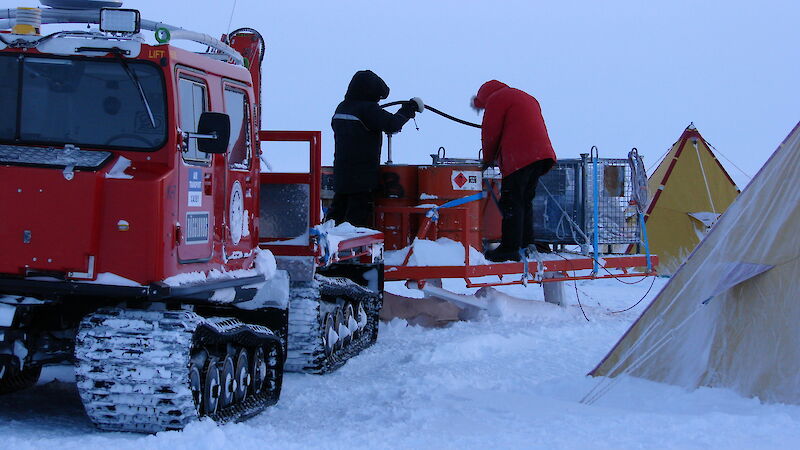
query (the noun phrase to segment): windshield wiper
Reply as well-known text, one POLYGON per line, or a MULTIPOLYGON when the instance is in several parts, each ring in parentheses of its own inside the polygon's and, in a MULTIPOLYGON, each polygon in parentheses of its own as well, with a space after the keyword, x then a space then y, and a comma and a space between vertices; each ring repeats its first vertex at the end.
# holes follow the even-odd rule
POLYGON ((125 51, 117 47, 108 50, 117 56, 126 73, 137 88, 141 100, 146 110, 148 117, 153 128, 157 128, 152 111, 141 84, 135 72, 130 67, 123 55, 125 51))

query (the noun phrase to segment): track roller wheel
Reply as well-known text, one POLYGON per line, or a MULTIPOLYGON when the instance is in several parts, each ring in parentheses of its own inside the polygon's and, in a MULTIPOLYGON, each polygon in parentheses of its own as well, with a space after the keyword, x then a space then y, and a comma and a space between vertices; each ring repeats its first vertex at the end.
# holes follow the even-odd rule
POLYGON ((366 326, 368 322, 368 317, 366 312, 363 306, 363 304, 359 303, 357 309, 357 317, 356 317, 358 329, 359 329, 359 333, 363 332, 363 331, 366 326))
POLYGON ((189 382, 194 402, 198 412, 203 412, 203 371, 208 355, 205 350, 202 350, 195 353, 195 354, 191 359, 189 369, 189 382))
POLYGON ((343 315, 341 307, 337 307, 333 313, 334 321, 334 329, 337 335, 337 339, 335 343, 335 351, 342 349, 344 345, 344 339, 350 334, 344 327, 343 315))
POLYGON ((203 399, 202 403, 204 407, 203 412, 204 415, 212 414, 216 412, 219 405, 220 396, 221 392, 220 373, 216 358, 209 358, 206 363, 205 368, 205 375, 203 385, 203 399))
POLYGON ((221 387, 220 398, 220 407, 225 408, 234 403, 234 395, 236 388, 236 378, 234 361, 231 355, 227 355, 223 361, 220 370, 221 387))
POLYGON ((263 389, 267 374, 268 369, 263 348, 258 346, 253 352, 253 356, 251 366, 252 380, 250 386, 250 392, 254 395, 259 393, 263 389))
POLYGON ((191 364, 189 370, 189 382, 190 388, 194 402, 199 412, 201 410, 203 402, 202 401, 202 390, 201 373, 199 368, 193 364, 191 364))
POLYGON ((246 398, 251 380, 251 375, 248 355, 246 349, 243 348, 238 351, 235 366, 235 374, 236 386, 234 392, 234 399, 237 403, 241 402, 246 398))
POLYGON ((329 313, 326 313, 323 323, 323 343, 326 356, 329 357, 333 354, 336 349, 336 345, 338 340, 338 336, 335 330, 335 320, 333 314, 329 313))
POLYGON ((272 346, 269 350, 266 360, 267 366, 267 386, 271 391, 275 391, 278 389, 279 383, 282 378, 282 373, 281 375, 283 361, 281 359, 278 346, 272 346))
POLYGON ((357 329, 357 324, 353 317, 354 315, 354 311, 352 305, 348 303, 343 310, 343 318, 341 326, 343 327, 343 332, 345 333, 343 341, 343 346, 348 346, 352 341, 354 337, 354 333, 357 329))

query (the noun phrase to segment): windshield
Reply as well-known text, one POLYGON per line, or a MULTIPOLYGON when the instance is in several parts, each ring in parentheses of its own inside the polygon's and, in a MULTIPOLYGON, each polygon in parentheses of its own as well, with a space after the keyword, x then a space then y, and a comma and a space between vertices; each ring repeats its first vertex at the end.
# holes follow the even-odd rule
POLYGON ((134 77, 118 59, 96 60, 9 56, 0 57, 0 100, 3 113, 0 117, 0 141, 7 142, 57 145, 72 144, 79 147, 121 148, 139 150, 155 150, 164 144, 166 136, 164 83, 160 69, 151 64, 133 61, 126 62, 134 77))

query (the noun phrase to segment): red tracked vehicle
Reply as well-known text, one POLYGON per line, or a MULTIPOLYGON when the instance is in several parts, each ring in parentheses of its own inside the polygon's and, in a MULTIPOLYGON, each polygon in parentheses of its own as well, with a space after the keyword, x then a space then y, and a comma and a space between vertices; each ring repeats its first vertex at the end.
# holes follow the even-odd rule
POLYGON ((262 37, 252 29, 237 30, 220 40, 162 23, 141 19, 138 11, 118 8, 122 2, 81 0, 42 1, 53 8, 22 8, 0 12, 0 99, 0 329, 0 395, 35 384, 43 365, 74 362, 80 395, 90 419, 102 429, 150 432, 181 427, 202 415, 222 422, 247 417, 278 401, 284 369, 321 373, 333 370, 375 341, 383 290, 382 234, 358 233, 332 239, 319 229, 319 132, 260 132, 260 63, 265 49, 262 37), (312 155, 309 174, 259 174, 260 141, 307 141, 312 155), (41 35, 42 24, 80 23, 79 30, 41 35), (208 52, 196 53, 171 45, 180 38, 208 45, 208 52), (157 45, 146 44, 140 30, 154 31, 157 45))

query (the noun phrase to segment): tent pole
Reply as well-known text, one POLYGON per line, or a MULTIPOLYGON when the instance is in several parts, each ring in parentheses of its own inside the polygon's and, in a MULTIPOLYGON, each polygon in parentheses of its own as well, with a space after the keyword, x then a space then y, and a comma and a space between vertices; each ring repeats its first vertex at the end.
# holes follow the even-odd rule
POLYGON ((599 203, 598 168, 598 150, 596 146, 593 146, 590 151, 592 159, 593 169, 593 241, 594 261, 592 274, 595 275, 599 272, 599 203))
POLYGON ((716 214, 716 209, 711 195, 709 186, 703 164, 700 155, 699 151, 697 138, 694 138, 692 142, 697 154, 698 160, 704 180, 705 186, 710 204, 713 213, 716 214))

